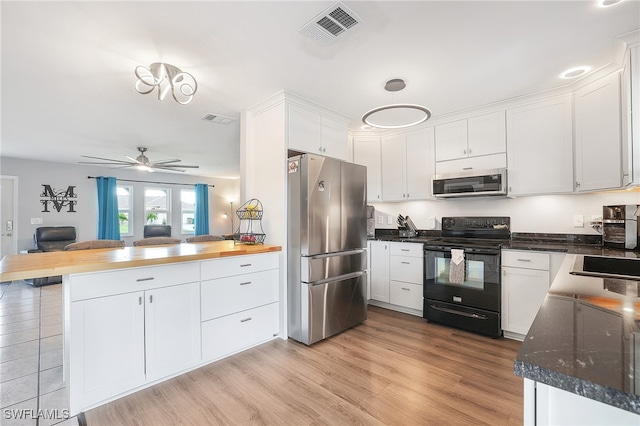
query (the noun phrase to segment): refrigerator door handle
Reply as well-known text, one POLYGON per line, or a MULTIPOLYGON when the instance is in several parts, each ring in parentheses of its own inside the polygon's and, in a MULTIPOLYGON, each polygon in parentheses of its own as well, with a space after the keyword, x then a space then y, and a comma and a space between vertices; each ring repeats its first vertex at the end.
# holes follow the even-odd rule
POLYGON ((331 258, 334 257, 348 256, 352 255, 359 254, 366 252, 366 249, 356 249, 354 250, 339 252, 326 253, 309 256, 302 256, 312 260, 315 259, 331 258))
POLYGON ((307 284, 311 286, 314 286, 326 284, 326 283, 340 281, 358 277, 365 275, 367 273, 364 271, 358 271, 352 273, 331 277, 324 279, 315 281, 307 284))

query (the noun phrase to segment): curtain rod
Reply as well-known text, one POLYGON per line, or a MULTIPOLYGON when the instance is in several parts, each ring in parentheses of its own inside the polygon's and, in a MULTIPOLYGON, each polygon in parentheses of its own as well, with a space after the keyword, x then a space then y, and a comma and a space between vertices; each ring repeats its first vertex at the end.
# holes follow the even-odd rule
MULTIPOLYGON (((179 185, 194 186, 195 184, 180 183, 170 182, 160 182, 152 181, 138 180, 134 180, 122 179, 116 178, 117 181, 131 182, 140 183, 165 184, 163 185, 179 185)), ((88 176, 89 179, 95 179, 98 177, 92 176, 88 176)), ((209 184, 206 185, 209 187, 215 187, 215 185, 209 184)))

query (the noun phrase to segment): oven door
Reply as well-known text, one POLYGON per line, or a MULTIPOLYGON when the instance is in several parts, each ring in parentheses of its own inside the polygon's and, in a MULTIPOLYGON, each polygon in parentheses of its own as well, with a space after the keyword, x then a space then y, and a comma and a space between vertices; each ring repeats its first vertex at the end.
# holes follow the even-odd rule
POLYGON ((449 278, 451 259, 451 247, 425 247, 425 263, 424 298, 439 301, 496 312, 500 312, 501 300, 500 269, 500 249, 465 249, 465 278, 462 284, 451 283, 449 278))

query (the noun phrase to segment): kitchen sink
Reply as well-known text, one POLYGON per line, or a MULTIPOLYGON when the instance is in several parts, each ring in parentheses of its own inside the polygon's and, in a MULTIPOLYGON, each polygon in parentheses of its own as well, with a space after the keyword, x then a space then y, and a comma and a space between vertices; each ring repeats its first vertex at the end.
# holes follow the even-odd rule
POLYGON ((577 255, 570 273, 576 275, 581 275, 597 277, 623 279, 640 281, 640 259, 611 257, 603 256, 597 256, 577 255))

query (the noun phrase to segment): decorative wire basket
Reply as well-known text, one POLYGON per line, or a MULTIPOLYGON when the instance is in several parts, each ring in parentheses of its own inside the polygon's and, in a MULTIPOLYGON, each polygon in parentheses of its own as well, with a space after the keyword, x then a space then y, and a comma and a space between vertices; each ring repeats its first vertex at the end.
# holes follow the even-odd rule
POLYGON ((234 234, 234 244, 263 244, 266 236, 263 230, 261 223, 263 212, 262 203, 257 199, 253 198, 244 203, 241 207, 237 209, 236 214, 240 220, 237 231, 234 234))

